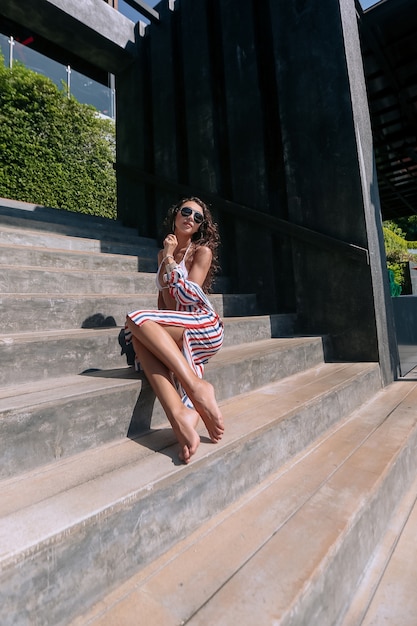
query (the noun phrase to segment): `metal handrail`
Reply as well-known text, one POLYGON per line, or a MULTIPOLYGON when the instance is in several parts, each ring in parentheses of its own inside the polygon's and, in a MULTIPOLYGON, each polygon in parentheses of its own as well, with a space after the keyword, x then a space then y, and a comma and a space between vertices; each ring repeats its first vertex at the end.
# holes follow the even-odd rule
POLYGON ((273 230, 333 252, 337 251, 346 255, 357 261, 365 261, 369 266, 369 253, 368 249, 324 234, 254 209, 236 202, 224 199, 213 193, 197 189, 193 187, 175 182, 147 172, 138 167, 121 163, 115 163, 114 168, 128 171, 143 182, 166 191, 185 196, 194 195, 214 204, 217 208, 237 217, 249 220, 273 230))

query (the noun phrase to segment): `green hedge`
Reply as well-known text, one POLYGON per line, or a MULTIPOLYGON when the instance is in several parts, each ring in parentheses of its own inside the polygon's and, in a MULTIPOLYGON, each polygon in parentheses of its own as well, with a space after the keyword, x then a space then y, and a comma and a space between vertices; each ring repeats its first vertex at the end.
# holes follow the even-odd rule
POLYGON ((69 98, 64 88, 60 91, 50 79, 29 70, 19 63, 15 63, 12 70, 4 66, 4 59, 0 57, 0 196, 33 203, 112 218, 116 218, 116 183, 113 165, 115 158, 115 130, 113 121, 99 117, 94 107, 78 103, 73 97, 69 98))
POLYGON ((406 281, 406 274, 408 262, 417 258, 407 251, 412 248, 411 242, 407 242, 403 236, 403 232, 393 221, 386 221, 383 227, 384 239, 387 261, 387 269, 392 272, 390 280, 393 286, 398 285, 403 291, 406 281))

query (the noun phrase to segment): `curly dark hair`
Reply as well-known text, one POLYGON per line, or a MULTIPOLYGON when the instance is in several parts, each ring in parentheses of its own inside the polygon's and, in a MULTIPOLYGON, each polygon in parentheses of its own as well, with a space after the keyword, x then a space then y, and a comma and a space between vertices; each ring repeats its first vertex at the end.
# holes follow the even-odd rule
POLYGON ((204 220, 196 233, 192 236, 192 240, 195 245, 194 250, 201 246, 206 246, 212 251, 212 262, 205 280, 202 287, 205 293, 210 293, 215 275, 219 271, 220 267, 218 259, 218 248, 220 244, 220 238, 217 225, 213 220, 211 212, 206 203, 199 198, 194 196, 190 196, 181 199, 169 208, 168 212, 163 224, 166 230, 166 234, 174 232, 176 215, 181 207, 184 203, 192 201, 198 204, 202 209, 204 220))

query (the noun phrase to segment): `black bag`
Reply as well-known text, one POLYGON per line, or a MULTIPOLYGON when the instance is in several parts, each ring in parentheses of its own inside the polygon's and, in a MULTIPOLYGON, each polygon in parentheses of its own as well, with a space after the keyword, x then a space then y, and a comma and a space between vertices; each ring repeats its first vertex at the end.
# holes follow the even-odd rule
POLYGON ((121 350, 121 355, 125 354, 126 356, 127 363, 129 366, 133 366, 135 362, 135 354, 134 349, 132 343, 126 343, 125 331, 123 327, 119 333, 118 340, 121 350))

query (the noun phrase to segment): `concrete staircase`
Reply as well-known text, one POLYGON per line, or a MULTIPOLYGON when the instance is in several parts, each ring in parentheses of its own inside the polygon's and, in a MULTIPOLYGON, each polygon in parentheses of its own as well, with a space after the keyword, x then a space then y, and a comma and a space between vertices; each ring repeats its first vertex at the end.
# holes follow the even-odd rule
POLYGON ((292 316, 256 316, 256 296, 220 293, 211 297, 225 321, 226 345, 207 367, 206 376, 215 386, 226 421, 226 435, 218 446, 210 443, 202 427, 202 443, 190 466, 178 464, 175 440, 165 418, 145 379, 128 367, 116 340, 127 309, 155 306, 154 274, 157 245, 114 222, 9 201, 0 202, 1 313, 0 358, 0 402, 2 455, 0 489, 0 620, 1 626, 86 624, 131 625, 218 624, 263 624, 336 625, 347 612, 366 564, 383 536, 395 507, 412 482, 417 464, 413 450, 417 433, 417 388, 412 379, 381 389, 377 363, 325 363, 322 338, 292 336, 292 316))

